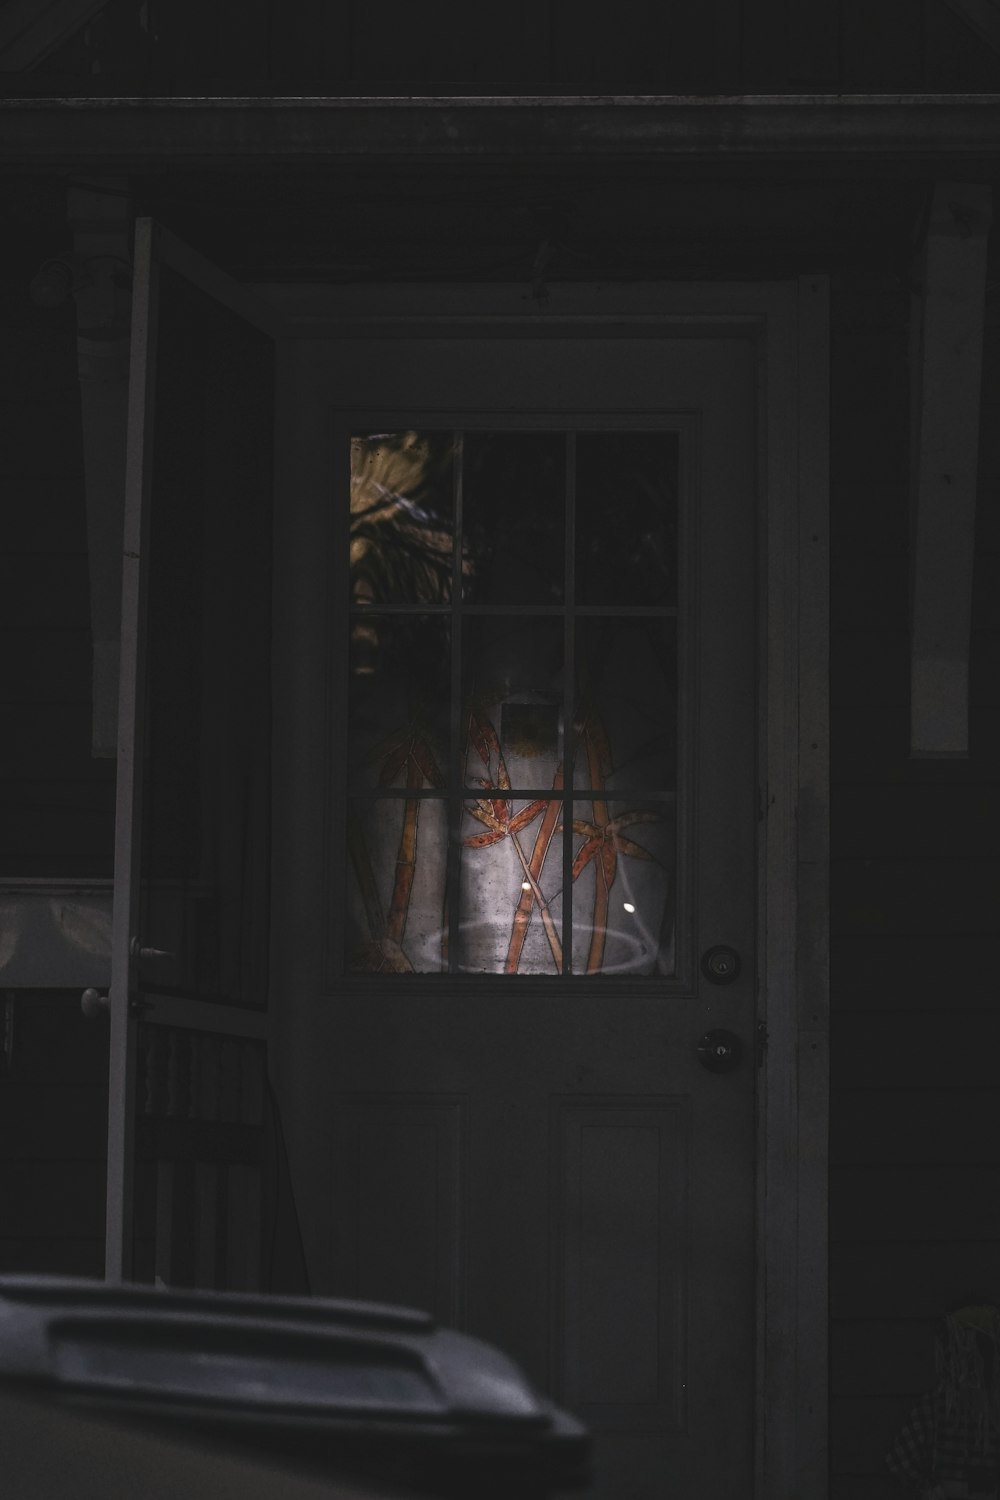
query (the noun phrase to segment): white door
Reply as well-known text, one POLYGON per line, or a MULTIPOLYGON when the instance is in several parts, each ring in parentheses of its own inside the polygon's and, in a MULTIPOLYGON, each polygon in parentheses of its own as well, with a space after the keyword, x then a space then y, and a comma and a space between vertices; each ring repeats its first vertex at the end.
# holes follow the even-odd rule
POLYGON ((274 961, 271 987, 278 1083, 313 1290, 415 1303, 506 1348, 541 1386, 592 1426, 600 1500, 729 1500, 752 1491, 757 710, 755 353, 739 339, 590 337, 364 338, 293 345, 283 356, 276 544, 274 961))

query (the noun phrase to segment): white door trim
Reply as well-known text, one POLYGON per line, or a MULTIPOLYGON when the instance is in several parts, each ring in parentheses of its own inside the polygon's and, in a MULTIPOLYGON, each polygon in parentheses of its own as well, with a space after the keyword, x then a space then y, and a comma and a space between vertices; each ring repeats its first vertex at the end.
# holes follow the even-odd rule
MULTIPOLYGON (((317 339, 413 336, 613 335, 753 338, 758 352, 760 545, 759 947, 762 958, 757 1009, 769 1032, 761 1066, 758 1114, 756 1500, 823 1500, 827 1492, 828 750, 828 408, 827 285, 823 277, 770 283, 554 286, 541 304, 522 286, 436 286, 262 287, 285 337, 317 339)), ((279 422, 294 431, 294 413, 279 422)))
POLYGON ((760 779, 765 830, 761 845, 761 939, 765 965, 758 1009, 769 1031, 759 1092, 757 1494, 760 1500, 790 1500, 808 1494, 822 1500, 828 1489, 827 1288, 829 860, 828 527, 828 285, 823 277, 787 284, 780 305, 768 314, 762 350, 762 518, 765 553, 761 567, 764 683, 760 779))

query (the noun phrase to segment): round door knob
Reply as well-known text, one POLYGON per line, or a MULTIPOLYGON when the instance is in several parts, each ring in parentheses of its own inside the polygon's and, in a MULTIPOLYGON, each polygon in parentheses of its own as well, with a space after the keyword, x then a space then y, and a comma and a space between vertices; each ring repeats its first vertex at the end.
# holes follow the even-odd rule
POLYGON ((110 1003, 108 995, 102 995, 96 988, 88 987, 81 996, 81 1010, 85 1017, 92 1020, 109 1012, 110 1003))
POLYGON ((709 1071, 719 1073, 730 1072, 738 1066, 742 1058, 744 1049, 741 1039, 730 1031, 720 1029, 707 1031, 700 1040, 698 1046, 698 1053, 701 1064, 709 1071))
POLYGON ((701 961, 701 969, 706 979, 715 984, 730 984, 737 979, 741 970, 741 960, 735 949, 721 945, 708 949, 703 955, 701 961))

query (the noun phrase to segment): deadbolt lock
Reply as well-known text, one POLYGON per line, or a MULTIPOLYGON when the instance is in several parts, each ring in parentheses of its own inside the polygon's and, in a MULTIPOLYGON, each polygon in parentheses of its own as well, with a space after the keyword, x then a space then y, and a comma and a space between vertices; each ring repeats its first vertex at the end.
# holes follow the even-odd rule
POLYGON ((701 970, 706 979, 715 984, 729 984, 737 979, 741 970, 741 960, 736 950, 728 946, 719 945, 708 949, 703 955, 701 961, 701 970))

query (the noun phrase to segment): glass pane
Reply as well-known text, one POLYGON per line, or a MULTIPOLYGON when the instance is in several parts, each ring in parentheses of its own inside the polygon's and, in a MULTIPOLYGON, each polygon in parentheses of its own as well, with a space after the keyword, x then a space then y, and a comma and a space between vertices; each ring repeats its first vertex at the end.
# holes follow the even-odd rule
POLYGON ((356 434, 351 438, 350 547, 351 592, 353 605, 447 603, 452 593, 454 515, 454 436, 450 433, 405 431, 401 432, 356 434))
POLYGON ((447 968, 446 876, 448 853, 447 803, 439 798, 352 799, 347 817, 348 905, 345 947, 347 971, 357 973, 437 972, 447 968))
POLYGON ((455 967, 462 972, 541 974, 559 974, 562 970, 562 874, 561 801, 483 798, 467 803, 463 813, 460 882, 459 940, 455 967))
POLYGON ((551 787, 562 760, 563 626, 561 618, 505 617, 466 618, 463 629, 463 733, 466 738, 465 771, 467 785, 543 789, 551 787))
POLYGON ((675 825, 673 804, 594 800, 587 803, 578 797, 573 804, 573 943, 572 966, 574 973, 605 974, 668 975, 674 973, 674 911, 675 825))
POLYGON ((467 602, 497 604, 559 604, 564 596, 565 557, 564 544, 566 435, 554 433, 469 433, 463 438, 463 542, 467 565, 463 593, 467 602))
POLYGON ((678 440, 674 433, 588 433, 577 437, 576 566, 576 592, 578 604, 675 605, 677 600, 677 536, 678 440))
POLYGON ((348 822, 350 847, 348 967, 355 972, 672 974, 677 740, 677 434, 587 432, 576 436, 576 619, 531 611, 565 604, 567 433, 432 433, 413 431, 353 437, 348 735, 349 785, 393 795, 354 803, 348 822), (566 629, 572 629, 575 693, 572 743, 566 743, 566 629), (572 866, 573 952, 562 955, 562 917, 567 860, 572 866), (461 497, 462 599, 451 600, 457 498, 461 497), (561 801, 567 750, 573 758, 571 815, 561 801), (466 788, 458 828, 454 819, 456 779, 466 788))
POLYGON ((576 640, 577 672, 575 787, 635 792, 649 798, 674 794, 676 783, 677 706, 676 621, 670 618, 621 618, 602 616, 578 620, 576 640))
POLYGON ((352 784, 367 787, 443 785, 448 763, 450 736, 450 620, 446 615, 388 615, 366 612, 353 614, 351 622, 348 733, 348 759, 352 784))

